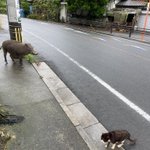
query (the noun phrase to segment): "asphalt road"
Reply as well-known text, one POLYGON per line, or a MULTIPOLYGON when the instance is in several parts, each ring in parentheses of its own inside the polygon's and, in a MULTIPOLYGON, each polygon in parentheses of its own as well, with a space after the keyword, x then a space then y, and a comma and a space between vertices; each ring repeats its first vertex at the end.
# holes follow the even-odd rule
POLYGON ((121 129, 126 129, 131 133, 132 137, 137 139, 137 142, 135 146, 126 145, 125 148, 135 150, 149 150, 150 148, 150 109, 150 68, 150 49, 148 44, 144 44, 130 40, 122 39, 122 38, 99 34, 84 32, 79 31, 66 26, 53 23, 48 23, 24 19, 22 21, 24 40, 31 43, 39 53, 40 57, 49 64, 49 65, 54 71, 68 86, 82 102, 96 117, 108 130, 121 129))

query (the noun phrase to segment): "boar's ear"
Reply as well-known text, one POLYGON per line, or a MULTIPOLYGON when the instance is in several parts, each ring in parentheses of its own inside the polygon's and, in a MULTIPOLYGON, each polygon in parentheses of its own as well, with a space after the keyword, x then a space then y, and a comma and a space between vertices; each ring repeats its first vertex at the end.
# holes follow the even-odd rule
POLYGON ((32 45, 29 43, 25 43, 25 46, 31 49, 33 49, 32 45))
POLYGON ((30 47, 29 46, 26 42, 25 45, 26 47, 30 47))

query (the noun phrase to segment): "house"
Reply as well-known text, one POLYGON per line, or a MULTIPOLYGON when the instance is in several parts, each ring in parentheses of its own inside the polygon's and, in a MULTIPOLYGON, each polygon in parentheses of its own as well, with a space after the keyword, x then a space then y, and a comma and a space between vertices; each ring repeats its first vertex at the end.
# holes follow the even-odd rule
POLYGON ((110 10, 116 8, 130 8, 139 9, 146 10, 147 6, 147 2, 143 0, 110 0, 110 1, 107 6, 107 10, 110 10))
MULTIPOLYGON (((145 16, 142 12, 147 9, 147 4, 149 3, 143 0, 118 0, 120 1, 114 0, 110 0, 110 4, 109 2, 107 9, 108 8, 107 16, 109 20, 110 21, 122 25, 136 26, 140 28, 143 28, 144 21, 145 16)), ((149 22, 148 24, 150 24, 150 20, 148 18, 149 22)), ((150 16, 149 17, 150 19, 150 16)))
POLYGON ((116 4, 116 8, 130 8, 137 9, 146 10, 147 6, 147 2, 146 2, 142 0, 124 0, 122 1, 121 1, 116 4))

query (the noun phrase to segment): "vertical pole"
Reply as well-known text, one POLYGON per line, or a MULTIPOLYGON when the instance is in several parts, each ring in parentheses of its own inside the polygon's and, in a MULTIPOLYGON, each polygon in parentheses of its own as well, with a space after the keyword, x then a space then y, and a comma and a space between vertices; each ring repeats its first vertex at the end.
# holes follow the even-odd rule
POLYGON ((149 10, 150 4, 150 0, 149 1, 147 8, 147 11, 144 23, 144 28, 141 34, 141 40, 144 41, 144 35, 145 33, 148 20, 149 10))
POLYGON ((132 31, 132 27, 130 27, 129 30, 129 38, 131 38, 132 31))
POLYGON ((21 25, 20 12, 19 14, 20 9, 19 0, 6 0, 7 4, 7 9, 8 19, 9 29, 10 35, 10 39, 15 40, 21 42, 22 42, 22 29, 21 25))
POLYGON ((67 20, 67 10, 66 5, 67 7, 67 2, 63 1, 61 3, 60 16, 60 21, 62 22, 66 22, 67 20))
POLYGON ((113 27, 113 23, 111 22, 110 32, 112 35, 113 27))

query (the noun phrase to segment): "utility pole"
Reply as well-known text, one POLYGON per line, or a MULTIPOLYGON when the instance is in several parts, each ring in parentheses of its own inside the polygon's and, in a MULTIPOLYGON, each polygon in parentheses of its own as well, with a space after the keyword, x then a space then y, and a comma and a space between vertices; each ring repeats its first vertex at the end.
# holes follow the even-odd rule
POLYGON ((143 30, 141 34, 141 40, 144 41, 144 36, 146 29, 146 28, 148 21, 149 14, 150 4, 150 0, 149 1, 147 5, 147 10, 144 23, 144 26, 143 30))
POLYGON ((15 40, 21 42, 22 42, 22 30, 21 23, 20 12, 19 14, 20 9, 19 0, 6 0, 7 4, 7 11, 8 19, 9 29, 10 35, 10 39, 15 40))

